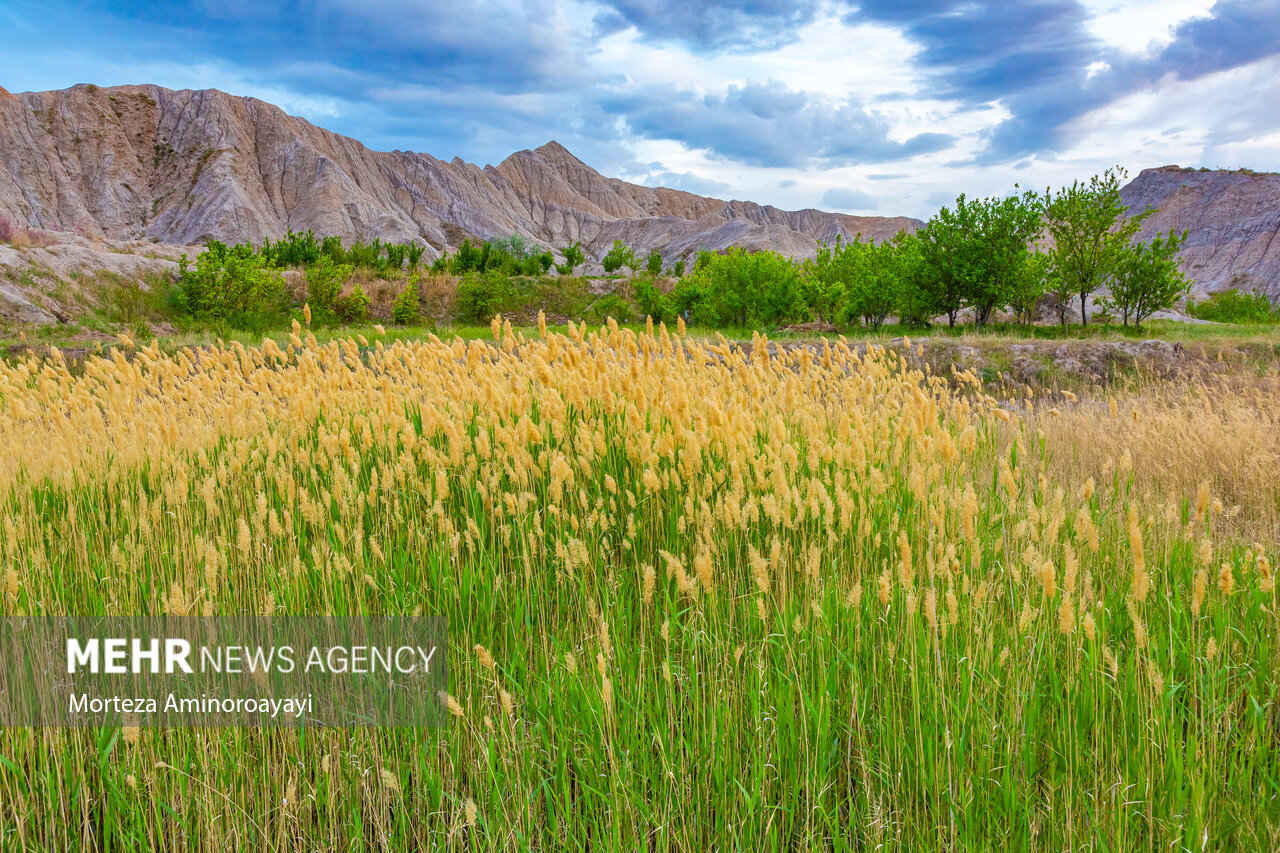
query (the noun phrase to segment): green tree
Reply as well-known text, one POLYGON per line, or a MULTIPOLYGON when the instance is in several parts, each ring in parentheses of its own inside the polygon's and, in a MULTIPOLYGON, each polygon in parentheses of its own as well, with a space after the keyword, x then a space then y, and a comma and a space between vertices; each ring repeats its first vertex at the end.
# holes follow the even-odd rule
POLYGON ((648 255, 645 266, 647 272, 652 276, 656 277, 661 274, 663 266, 663 258, 659 251, 655 249, 648 255))
POLYGON ((673 320, 675 316, 675 309, 669 297, 651 279, 643 278, 635 282, 633 298, 641 314, 651 317, 655 321, 673 320))
POLYGON ((838 235, 834 246, 820 242, 814 259, 805 261, 800 268, 801 276, 802 298, 817 320, 835 321, 844 301, 849 267, 846 248, 838 235))
POLYGON ((343 286, 353 273, 353 267, 348 264, 337 264, 329 254, 319 256, 315 263, 306 269, 307 285, 307 300, 317 321, 321 323, 330 322, 336 318, 336 305, 343 286))
POLYGON ((556 269, 563 276, 571 276, 575 268, 585 263, 586 258, 578 241, 574 241, 560 251, 564 258, 564 263, 557 265, 556 269))
POLYGON ((1021 273, 1012 283, 1009 294, 1009 307, 1013 310, 1022 325, 1032 325, 1035 320, 1036 310, 1040 300, 1052 286, 1050 259, 1047 254, 1039 252, 1028 252, 1025 257, 1021 273))
POLYGON ((899 232, 894 238, 894 266, 899 284, 896 309, 900 324, 917 326, 927 326, 933 314, 929 287, 933 271, 925 264, 921 247, 923 242, 916 233, 899 232))
POLYGON ((921 263, 914 280, 916 291, 915 309, 926 319, 939 314, 946 314, 950 328, 955 326, 957 317, 964 304, 966 282, 964 276, 966 265, 959 256, 965 246, 964 239, 966 223, 944 206, 917 234, 917 246, 921 263))
POLYGON ((1044 224, 1054 243, 1050 255, 1054 290, 1064 301, 1060 316, 1066 327, 1066 302, 1077 295, 1081 301, 1081 323, 1087 324, 1086 306, 1088 297, 1115 275, 1124 261, 1131 241, 1153 208, 1123 219, 1126 209, 1120 194, 1120 186, 1127 173, 1119 166, 1092 177, 1087 184, 1077 181, 1053 194, 1046 190, 1044 197, 1044 224))
POLYGON ((407 286, 394 300, 392 313, 394 322, 401 325, 412 325, 418 321, 420 312, 420 291, 417 283, 419 278, 415 275, 411 277, 407 286))
POLYGON ((769 328, 802 318, 806 314, 802 293, 803 288, 800 272, 790 259, 769 251, 752 252, 739 248, 732 248, 723 254, 700 252, 694 271, 684 278, 670 296, 677 311, 689 311, 693 320, 706 325, 769 328))
POLYGON ((600 260, 605 272, 611 274, 624 267, 632 271, 636 270, 639 266, 634 250, 623 244, 620 239, 615 239, 610 251, 600 260))
POLYGON ((972 307, 978 327, 984 326, 995 309, 1012 303, 1023 280, 1028 244, 1040 229, 1041 204, 1037 194, 1027 193, 1021 196, 969 200, 962 194, 957 198, 954 210, 944 207, 926 226, 921 236, 925 260, 933 274, 926 280, 937 313, 946 313, 952 326, 961 307, 972 307))
POLYGON ((1169 309, 1190 290, 1190 284, 1177 267, 1177 252, 1186 239, 1186 231, 1179 235, 1171 231, 1166 237, 1157 236, 1147 243, 1136 243, 1128 248, 1113 271, 1111 283, 1111 295, 1104 302, 1122 318, 1124 326, 1132 319, 1135 328, 1140 328, 1142 321, 1156 311, 1169 309))
POLYGON ((181 311, 200 320, 225 320, 245 328, 257 328, 282 320, 286 299, 284 282, 280 274, 268 268, 268 260, 255 252, 253 246, 246 243, 230 247, 217 241, 210 241, 205 251, 197 257, 195 265, 191 266, 184 255, 179 262, 179 281, 174 293, 174 300, 181 311))
POLYGON ((360 324, 368 321, 370 300, 360 284, 356 284, 351 291, 338 299, 335 304, 335 310, 338 317, 344 324, 360 324))
POLYGON ((847 244, 838 238, 835 246, 820 245, 815 259, 811 265, 804 294, 806 303, 816 318, 852 323, 860 322, 877 329, 897 307, 900 279, 895 257, 896 245, 889 242, 879 244, 862 242, 859 234, 847 244))

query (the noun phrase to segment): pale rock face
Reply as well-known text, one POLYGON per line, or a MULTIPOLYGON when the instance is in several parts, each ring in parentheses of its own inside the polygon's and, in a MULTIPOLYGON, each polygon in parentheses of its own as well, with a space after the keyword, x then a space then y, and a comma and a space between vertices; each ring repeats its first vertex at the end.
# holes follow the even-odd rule
MULTIPOLYGON (((427 258, 455 249, 466 238, 479 240, 519 233, 553 249, 580 240, 589 259, 598 260, 618 238, 643 257, 656 248, 668 264, 702 249, 772 249, 797 258, 813 257, 819 242, 857 236, 879 241, 922 224, 907 217, 858 217, 812 210, 788 211, 743 201, 725 201, 671 189, 645 187, 602 176, 555 142, 511 155, 499 165, 479 167, 456 158, 446 162, 423 153, 371 151, 353 139, 326 131, 264 102, 211 90, 174 91, 155 86, 99 87, 83 84, 67 90, 14 95, 0 87, 0 215, 26 226, 115 241, 140 240, 183 247, 213 239, 261 243, 289 230, 428 245, 427 258)), ((1158 207, 1141 234, 1190 229, 1182 263, 1197 293, 1234 286, 1280 295, 1280 176, 1238 172, 1203 172, 1167 167, 1145 170, 1121 191, 1131 210, 1158 207)))
POLYGON ((813 257, 818 241, 855 236, 881 241, 920 224, 906 217, 856 217, 810 210, 792 212, 741 201, 727 202, 670 189, 645 187, 602 176, 554 142, 482 169, 457 159, 445 162, 425 154, 371 151, 353 139, 330 133, 264 102, 211 90, 173 91, 156 86, 80 87, 14 96, 0 89, 0 214, 32 227, 69 231, 116 240, 144 239, 183 246, 212 239, 260 243, 291 230, 388 241, 426 243, 432 258, 456 248, 464 238, 485 239, 519 233, 553 249, 578 239, 590 258, 598 258, 619 238, 643 256, 657 248, 669 263, 703 248, 721 249, 731 245, 774 249, 788 255, 813 257))
POLYGON ((1181 253, 1183 271, 1194 284, 1193 291, 1201 293, 1231 288, 1261 292, 1276 300, 1280 295, 1280 174, 1194 170, 1168 166, 1144 170, 1120 191, 1132 214, 1153 206, 1157 211, 1145 220, 1139 236, 1145 240, 1159 233, 1188 231, 1188 241, 1181 253))

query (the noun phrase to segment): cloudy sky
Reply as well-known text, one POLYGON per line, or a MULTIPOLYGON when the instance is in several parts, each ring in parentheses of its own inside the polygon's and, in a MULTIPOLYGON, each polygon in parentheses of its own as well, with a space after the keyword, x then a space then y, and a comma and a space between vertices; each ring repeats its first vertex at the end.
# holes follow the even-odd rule
POLYGON ((174 88, 212 88, 262 98, 377 149, 405 149, 485 164, 555 138, 600 172, 636 181, 793 208, 815 207, 867 214, 927 216, 961 192, 986 195, 1067 182, 1119 163, 1131 172, 1163 164, 1280 170, 1280 0, 1023 0, 1019 2, 931 0, 664 2, 660 0, 455 0, 446 3, 415 0, 198 0, 194 2, 0 0, 0 84, 14 92, 94 84, 154 83, 174 88))

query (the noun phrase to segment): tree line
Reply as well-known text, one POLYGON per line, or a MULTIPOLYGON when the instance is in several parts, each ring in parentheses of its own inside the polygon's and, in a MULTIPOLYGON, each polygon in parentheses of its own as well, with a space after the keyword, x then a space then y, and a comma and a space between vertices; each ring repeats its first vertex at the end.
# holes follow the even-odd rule
POLYGON ((1087 301, 1105 287, 1110 294, 1093 300, 1096 313, 1136 326, 1156 311, 1169 308, 1187 293, 1190 285, 1177 267, 1177 253, 1187 235, 1171 232, 1144 242, 1134 239, 1152 208, 1128 217, 1119 191, 1124 172, 1118 168, 1059 190, 977 199, 960 195, 952 206, 944 207, 915 233, 901 233, 881 244, 856 239, 820 245, 814 259, 797 262, 770 252, 699 253, 690 274, 665 293, 646 281, 636 284, 636 299, 642 310, 656 317, 682 316, 699 324, 767 327, 813 319, 844 326, 878 327, 892 316, 905 325, 923 325, 943 316, 952 328, 967 309, 980 329, 999 311, 1008 311, 1023 323, 1032 324, 1044 297, 1053 296, 1062 326, 1069 325, 1072 300, 1080 300, 1080 324, 1088 324, 1087 301))
MULTIPOLYGON (((677 318, 708 327, 767 328, 811 320, 876 329, 892 317, 903 325, 926 325, 941 317, 953 328, 967 311, 979 329, 1005 310, 1027 325, 1034 322, 1045 297, 1051 297, 1064 328, 1072 321, 1072 303, 1079 299, 1081 324, 1089 323, 1086 305, 1091 299, 1096 315, 1135 325, 1184 296, 1190 288, 1175 262, 1186 235, 1171 232, 1142 242, 1134 239, 1152 209, 1128 217, 1119 191, 1125 172, 1118 167, 1060 190, 971 199, 962 194, 917 230, 877 243, 860 239, 819 245, 814 259, 798 260, 769 251, 700 251, 687 270, 683 257, 667 265, 658 250, 643 257, 617 239, 599 261, 607 274, 628 271, 630 283, 616 300, 619 307, 663 321, 677 318)), ((299 267, 307 276, 307 303, 320 322, 360 322, 368 317, 369 300, 358 281, 347 287, 357 269, 382 278, 410 278, 394 309, 398 322, 417 319, 418 277, 425 246, 357 241, 346 248, 338 237, 316 238, 309 230, 255 247, 247 243, 231 247, 213 240, 192 266, 184 258, 173 299, 184 315, 257 327, 287 315, 292 306, 279 270, 299 267)), ((457 320, 484 323, 501 307, 524 304, 523 293, 543 292, 528 282, 548 276, 553 267, 561 277, 572 277, 588 259, 577 241, 554 251, 518 234, 476 243, 465 239, 456 252, 438 257, 428 270, 457 278, 457 320)))

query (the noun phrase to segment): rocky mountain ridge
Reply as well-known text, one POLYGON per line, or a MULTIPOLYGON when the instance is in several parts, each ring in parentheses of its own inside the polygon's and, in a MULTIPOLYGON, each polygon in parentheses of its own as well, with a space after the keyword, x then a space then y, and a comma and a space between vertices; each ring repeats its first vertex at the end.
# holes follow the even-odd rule
POLYGON ((1131 213, 1154 207, 1156 212, 1145 220, 1139 237, 1146 239, 1160 233, 1188 231, 1187 243, 1181 253, 1183 272, 1193 281, 1197 293, 1232 288, 1261 292, 1280 301, 1280 174, 1255 172, 1250 170, 1224 171, 1168 166, 1144 170, 1120 192, 1131 213))
POLYGON ((465 240, 520 233, 553 248, 578 239, 590 257, 599 258, 617 238, 645 253, 657 248, 669 261, 703 248, 769 248, 794 256, 813 256, 818 241, 858 235, 880 241, 920 223, 907 217, 858 217, 812 210, 789 211, 742 201, 725 201, 667 188, 652 188, 602 176, 555 142, 513 154, 497 166, 479 167, 456 158, 447 162, 422 153, 372 151, 354 139, 326 131, 263 101, 213 90, 175 91, 152 85, 111 87, 79 85, 66 90, 13 95, 0 88, 0 215, 33 227, 73 231, 114 240, 144 239, 181 246, 210 240, 261 242, 289 230, 427 244, 432 258, 465 240))
MULTIPOLYGON (((59 242, 90 241, 88 248, 112 243, 111 254, 136 241, 183 246, 210 240, 261 242, 290 230, 428 244, 428 258, 454 249, 463 241, 520 233, 551 248, 580 240, 590 258, 598 258, 619 238, 643 255, 657 248, 668 262, 703 248, 769 248, 794 257, 812 257, 819 242, 857 235, 881 241, 921 223, 908 217, 858 217, 815 210, 788 211, 744 201, 726 201, 672 189, 646 187, 601 175, 555 142, 513 154, 494 167, 403 151, 377 152, 262 101, 211 90, 170 90, 152 85, 109 87, 81 85, 65 90, 14 95, 0 87, 0 216, 19 226, 57 231, 59 242)), ((1190 231, 1182 262, 1197 294, 1232 286, 1280 296, 1280 175, 1164 167, 1143 170, 1121 192, 1131 211, 1158 208, 1143 226, 1144 238, 1169 229, 1190 231)), ((5 250, 0 264, 11 270, 35 259, 5 250)))

